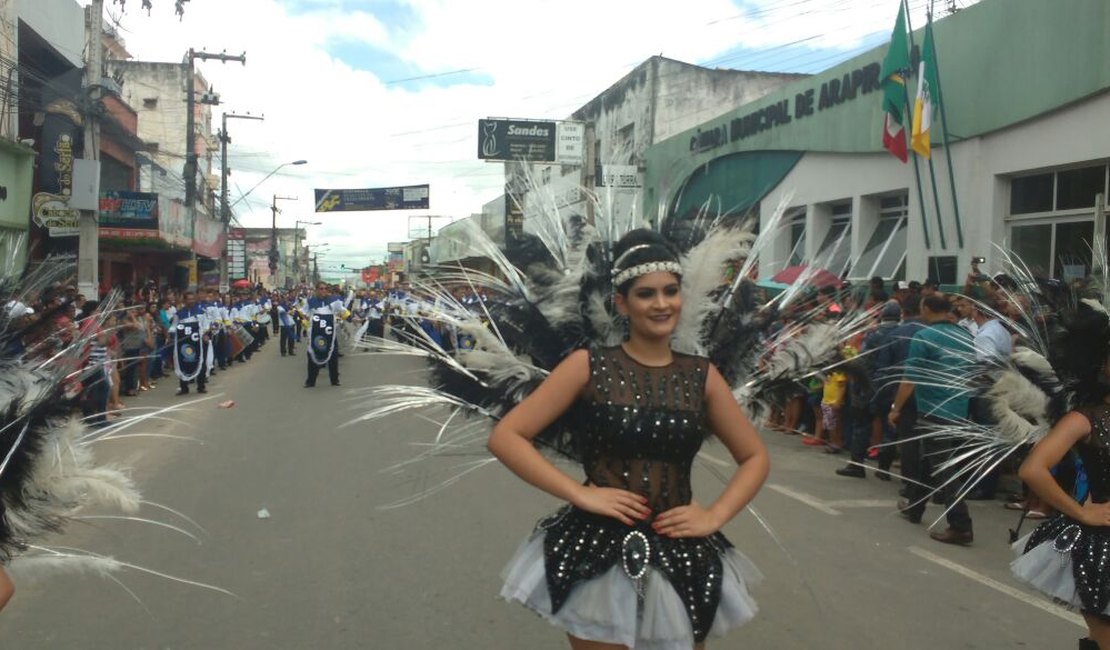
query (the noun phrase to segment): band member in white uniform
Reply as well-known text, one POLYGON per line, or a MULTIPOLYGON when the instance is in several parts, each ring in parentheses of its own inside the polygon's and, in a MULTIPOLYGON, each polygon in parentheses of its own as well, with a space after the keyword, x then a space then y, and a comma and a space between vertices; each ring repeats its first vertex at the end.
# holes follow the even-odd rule
POLYGON ((307 350, 307 376, 304 387, 314 387, 321 367, 327 364, 331 385, 339 386, 339 363, 336 334, 339 320, 349 318, 350 312, 345 308, 343 299, 329 294, 329 287, 323 283, 317 283, 315 297, 310 298, 307 303, 307 311, 309 318, 309 336, 307 350))

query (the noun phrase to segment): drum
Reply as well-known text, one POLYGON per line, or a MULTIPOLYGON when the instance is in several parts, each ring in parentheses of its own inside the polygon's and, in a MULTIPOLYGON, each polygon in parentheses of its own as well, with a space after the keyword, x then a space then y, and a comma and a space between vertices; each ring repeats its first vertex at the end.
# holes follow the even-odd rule
POLYGON ((230 345, 232 358, 236 357, 254 342, 254 338, 241 324, 235 323, 228 328, 228 338, 230 345))

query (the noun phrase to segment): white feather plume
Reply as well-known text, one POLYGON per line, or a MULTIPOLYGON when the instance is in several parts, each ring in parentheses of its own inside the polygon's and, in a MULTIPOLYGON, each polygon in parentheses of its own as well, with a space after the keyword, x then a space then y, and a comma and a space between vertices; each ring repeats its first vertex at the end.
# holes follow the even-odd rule
POLYGON ((683 306, 672 342, 677 351, 693 354, 705 354, 703 339, 708 317, 720 312, 719 296, 712 295, 721 290, 726 263, 747 259, 754 237, 748 230, 718 226, 710 231, 704 239, 688 251, 681 261, 683 271, 682 282, 683 306))

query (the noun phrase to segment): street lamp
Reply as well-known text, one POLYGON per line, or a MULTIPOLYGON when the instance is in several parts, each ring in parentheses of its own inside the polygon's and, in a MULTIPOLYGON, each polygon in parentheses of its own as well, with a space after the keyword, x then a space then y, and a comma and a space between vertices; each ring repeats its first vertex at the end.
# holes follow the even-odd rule
POLYGON ((253 186, 246 192, 241 195, 236 201, 231 204, 231 207, 233 207, 247 198, 258 187, 284 167, 292 165, 305 165, 309 161, 303 160, 295 160, 297 161, 288 162, 281 164, 271 171, 260 181, 253 186))
POLYGON ((322 222, 314 222, 297 220, 295 224, 293 258, 294 282, 300 282, 300 270, 299 237, 300 227, 302 224, 307 226, 318 225, 322 225, 322 222))

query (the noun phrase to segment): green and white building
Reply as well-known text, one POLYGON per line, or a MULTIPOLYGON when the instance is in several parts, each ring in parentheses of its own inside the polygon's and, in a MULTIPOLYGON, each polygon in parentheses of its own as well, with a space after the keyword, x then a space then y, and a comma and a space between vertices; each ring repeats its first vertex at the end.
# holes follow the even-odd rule
MULTIPOLYGON (((934 196, 928 161, 919 157, 920 195, 913 162, 903 163, 882 147, 883 118, 879 72, 887 47, 880 47, 817 75, 787 84, 759 99, 650 147, 645 153, 645 217, 654 218, 656 206, 666 206, 667 216, 684 218, 703 210, 738 213, 756 211, 764 228, 781 201, 788 206, 785 225, 760 261, 760 276, 767 277, 791 264, 816 263, 852 280, 937 278, 945 284, 962 282, 973 256, 987 257, 987 271, 998 265, 997 245, 1014 250, 1033 268, 1059 278, 1083 277, 1091 269, 1091 241, 1106 241, 1105 207, 1110 179, 1110 2, 1103 0, 985 0, 933 24, 949 143, 946 153, 939 119, 934 116, 932 160, 938 190, 934 196)), ((916 74, 906 84, 911 107, 917 84, 916 74)), ((920 47, 925 31, 917 24, 912 40, 920 47)))

